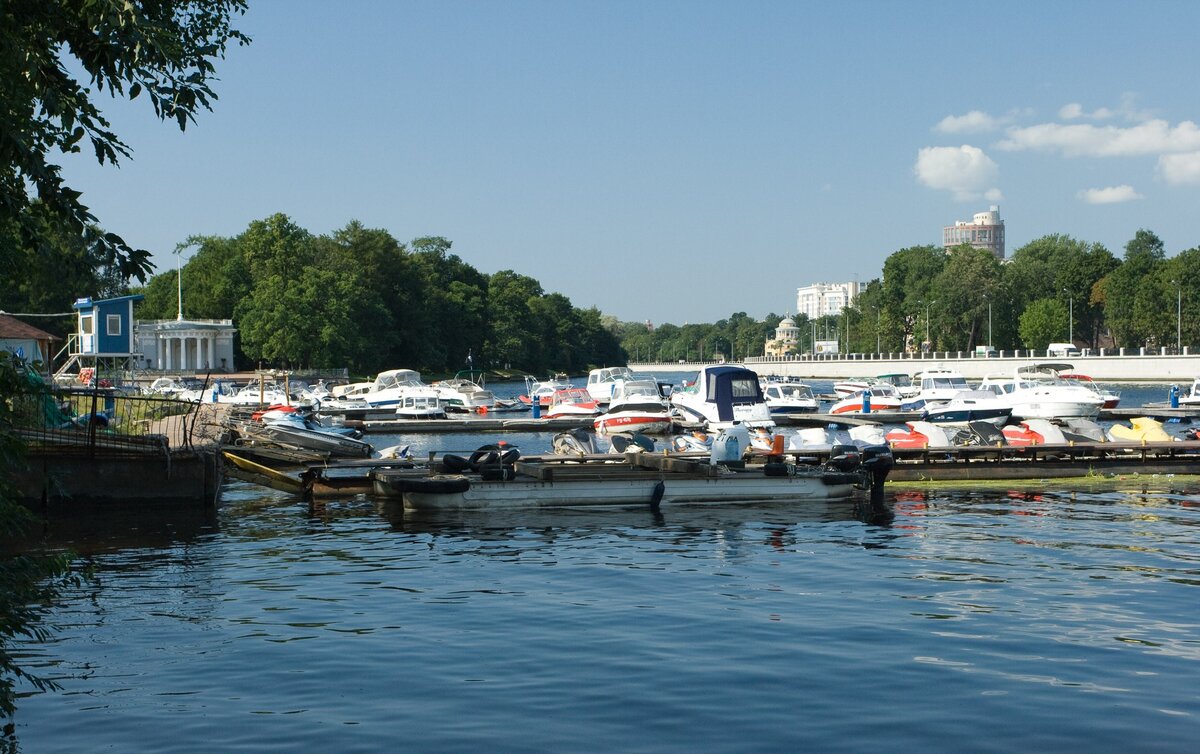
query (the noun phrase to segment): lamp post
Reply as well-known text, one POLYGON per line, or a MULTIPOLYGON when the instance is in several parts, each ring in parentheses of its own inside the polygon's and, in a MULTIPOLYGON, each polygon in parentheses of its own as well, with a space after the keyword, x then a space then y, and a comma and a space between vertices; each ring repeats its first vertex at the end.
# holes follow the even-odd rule
POLYGON ((1063 292, 1068 294, 1069 300, 1069 317, 1068 340, 1069 343, 1073 344, 1073 294, 1071 294, 1067 288, 1063 288, 1063 292))
POLYGON ((1175 284, 1177 288, 1177 347, 1176 354, 1182 354, 1181 343, 1181 281, 1177 280, 1170 281, 1175 284))
POLYGON ((877 304, 876 308, 877 316, 877 324, 876 328, 877 336, 877 344, 876 353, 877 355, 881 353, 881 344, 880 319, 881 315, 880 308, 877 304))
POLYGON ((933 303, 936 303, 936 299, 932 301, 926 302, 926 336, 925 340, 929 345, 931 352, 932 350, 932 344, 930 340, 930 329, 931 307, 933 303))

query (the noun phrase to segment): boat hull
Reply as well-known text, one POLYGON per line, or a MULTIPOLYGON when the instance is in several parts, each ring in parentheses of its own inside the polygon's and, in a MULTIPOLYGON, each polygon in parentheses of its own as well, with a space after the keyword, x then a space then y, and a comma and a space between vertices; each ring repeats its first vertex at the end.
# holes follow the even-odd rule
POLYGON ((672 429, 672 421, 670 417, 664 414, 653 414, 617 413, 619 414, 602 415, 595 420, 594 425, 596 431, 606 433, 630 431, 637 431, 648 434, 666 434, 672 429))
POLYGON ((857 475, 837 472, 773 477, 758 471, 747 470, 716 477, 678 479, 649 474, 641 478, 575 479, 547 481, 520 478, 509 481, 482 481, 471 479, 469 489, 457 492, 428 492, 405 490, 401 494, 405 507, 414 510, 537 508, 649 505, 653 504, 752 504, 768 502, 816 500, 843 500, 853 497, 857 475))

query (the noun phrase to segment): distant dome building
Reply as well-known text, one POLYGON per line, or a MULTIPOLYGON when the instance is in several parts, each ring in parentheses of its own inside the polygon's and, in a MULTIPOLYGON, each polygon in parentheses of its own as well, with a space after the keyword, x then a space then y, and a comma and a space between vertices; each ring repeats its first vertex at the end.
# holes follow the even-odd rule
POLYGON ((774 338, 767 341, 765 345, 765 355, 770 356, 784 356, 794 351, 799 344, 800 330, 790 315, 780 321, 775 331, 774 338))

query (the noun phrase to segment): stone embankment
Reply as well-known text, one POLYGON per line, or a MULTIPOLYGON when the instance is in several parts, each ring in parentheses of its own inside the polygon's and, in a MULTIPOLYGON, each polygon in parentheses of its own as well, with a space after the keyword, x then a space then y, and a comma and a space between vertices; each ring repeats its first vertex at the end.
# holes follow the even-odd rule
MULTIPOLYGON (((831 358, 757 357, 740 362, 761 374, 810 379, 839 379, 898 373, 912 374, 931 369, 948 369, 960 372, 968 379, 977 380, 993 374, 1011 375, 1018 367, 1041 363, 1070 363, 1073 372, 1084 374, 1098 381, 1142 383, 1151 382, 1170 382, 1190 386, 1195 377, 1200 377, 1200 355, 1094 355, 1063 357, 1036 355, 1021 350, 1021 357, 1005 351, 1002 357, 972 357, 963 352, 940 352, 928 354, 897 354, 876 358, 868 354, 854 354, 831 358)), ((629 365, 635 371, 678 372, 695 372, 702 366, 716 362, 700 362, 638 363, 629 365)))

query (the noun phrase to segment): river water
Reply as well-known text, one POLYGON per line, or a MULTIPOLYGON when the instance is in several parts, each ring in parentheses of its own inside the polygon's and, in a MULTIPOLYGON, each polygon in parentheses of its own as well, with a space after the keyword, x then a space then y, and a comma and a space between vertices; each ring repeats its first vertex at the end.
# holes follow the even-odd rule
MULTIPOLYGON (((588 751, 983 750, 1193 751, 1200 720, 1200 483, 1163 477, 1114 480, 1073 490, 1048 483, 1016 488, 888 488, 892 517, 866 517, 851 504, 691 508, 414 515, 359 497, 312 506, 279 493, 232 481, 218 510, 208 515, 152 515, 139 511, 52 524, 51 545, 75 550, 95 576, 67 592, 51 614, 52 639, 19 647, 21 664, 63 687, 43 694, 21 686, 13 745, 21 752, 132 751, 588 751)), ((546 438, 517 438, 528 447, 546 438)))

